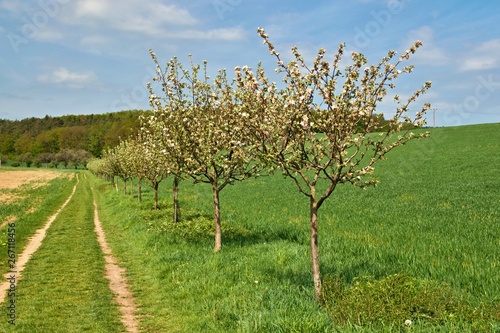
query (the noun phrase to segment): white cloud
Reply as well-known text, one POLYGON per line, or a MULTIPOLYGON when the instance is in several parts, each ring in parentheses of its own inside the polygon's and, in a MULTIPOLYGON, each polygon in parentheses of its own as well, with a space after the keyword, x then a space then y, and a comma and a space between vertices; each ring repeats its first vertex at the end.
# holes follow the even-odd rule
POLYGON ((82 88, 87 85, 96 81, 97 81, 97 76, 94 72, 90 71, 78 72, 72 72, 63 67, 61 67, 48 74, 43 74, 38 76, 37 81, 43 83, 48 83, 61 84, 66 85, 71 88, 82 88))
POLYGON ((64 34, 60 31, 54 30, 46 27, 42 29, 39 29, 33 38, 39 41, 52 42, 56 41, 61 40, 64 38, 64 34))
POLYGON ((460 70, 462 71, 481 70, 486 69, 490 69, 495 68, 497 64, 497 60, 493 57, 485 57, 477 56, 479 57, 466 59, 461 63, 460 70))
POLYGON ((90 35, 83 37, 80 41, 81 44, 85 46, 91 46, 100 45, 102 46, 107 45, 111 43, 111 39, 107 37, 100 35, 90 35))
POLYGON ((434 43, 434 33, 431 27, 427 26, 424 26, 420 28, 410 31, 410 32, 405 39, 403 47, 405 48, 409 48, 418 40, 422 41, 423 45, 422 47, 418 49, 416 53, 411 57, 412 61, 421 63, 427 65, 434 66, 438 66, 446 64, 450 60, 447 56, 445 51, 434 43))
POLYGON ((481 70, 499 68, 500 66, 500 39, 494 39, 482 43, 469 49, 468 48, 467 58, 460 60, 460 70, 462 71, 481 70))
POLYGON ((191 15, 188 10, 172 5, 168 5, 158 0, 145 1, 139 0, 125 0, 118 2, 111 0, 79 0, 67 5, 65 9, 65 14, 60 17, 63 22, 69 24, 85 26, 92 28, 106 28, 119 31, 136 32, 153 35, 166 31, 168 27, 175 26, 191 26, 197 24, 198 20, 191 15))
MULTIPOLYGON (((244 32, 242 28, 236 27, 209 29, 204 29, 201 21, 195 17, 186 9, 174 4, 168 4, 160 0, 125 0, 118 2, 111 0, 78 0, 61 7, 61 14, 56 18, 65 25, 69 25, 86 28, 85 33, 92 37, 86 37, 81 40, 81 44, 90 44, 97 32, 101 35, 108 36, 116 32, 135 33, 139 35, 161 39, 216 40, 240 40, 244 38, 244 32)), ((120 38, 115 33, 113 40, 120 38)))
POLYGON ((2 9, 8 11, 15 12, 19 11, 20 7, 21 7, 22 3, 21 1, 9 0, 2 0, 4 1, 0 1, 0 9, 2 9))
POLYGON ((175 34, 171 34, 170 37, 174 38, 189 39, 196 39, 219 40, 240 40, 244 38, 245 34, 244 30, 240 28, 223 28, 219 29, 215 29, 204 31, 191 29, 189 30, 181 31, 175 34))

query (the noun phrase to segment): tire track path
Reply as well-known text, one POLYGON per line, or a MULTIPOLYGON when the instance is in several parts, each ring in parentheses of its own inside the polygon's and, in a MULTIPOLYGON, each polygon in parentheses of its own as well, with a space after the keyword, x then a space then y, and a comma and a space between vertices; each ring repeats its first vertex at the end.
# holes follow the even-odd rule
POLYGON ((94 193, 94 217, 95 231, 100 245, 106 261, 105 270, 105 278, 109 280, 109 286, 111 290, 115 295, 115 301, 119 304, 119 309, 122 315, 121 321, 129 333, 138 333, 139 321, 135 314, 137 309, 135 302, 125 275, 126 271, 125 268, 120 267, 116 259, 113 255, 110 247, 106 240, 102 224, 99 219, 97 202, 96 202, 94 193))
MULTIPOLYGON (((16 261, 16 275, 15 284, 17 287, 17 284, 21 278, 22 274, 26 264, 34 253, 37 251, 46 235, 47 230, 48 230, 61 211, 65 208, 72 198, 74 194, 79 183, 79 180, 77 176, 77 182, 74 186, 72 192, 68 198, 58 210, 49 218, 44 226, 36 231, 33 237, 32 236, 22 253, 18 257, 16 261)), ((4 281, 0 286, 0 303, 4 302, 7 295, 7 291, 11 288, 11 284, 9 281, 4 281)), ((12 273, 6 273, 4 276, 5 280, 9 278, 12 273)))

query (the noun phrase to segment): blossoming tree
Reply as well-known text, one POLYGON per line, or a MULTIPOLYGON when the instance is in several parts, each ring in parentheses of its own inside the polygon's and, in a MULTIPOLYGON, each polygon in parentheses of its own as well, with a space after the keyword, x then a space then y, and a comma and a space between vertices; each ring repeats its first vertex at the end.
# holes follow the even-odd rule
POLYGON ((105 161, 109 173, 112 174, 112 185, 114 182, 115 175, 123 181, 123 193, 126 194, 127 192, 127 181, 131 180, 133 173, 128 155, 128 150, 125 141, 121 141, 116 147, 110 148, 104 152, 103 156, 103 160, 105 161))
POLYGON ((206 183, 211 185, 213 194, 215 233, 214 251, 220 251, 222 244, 222 236, 220 212, 220 192, 228 185, 256 175, 258 171, 258 164, 254 162, 248 148, 250 146, 249 137, 244 135, 243 129, 246 119, 242 116, 236 93, 228 79, 224 70, 220 70, 212 82, 207 73, 207 63, 203 62, 203 67, 192 62, 188 70, 175 58, 171 59, 163 70, 159 63, 155 54, 151 52, 157 75, 154 80, 160 83, 163 92, 162 97, 156 96, 152 84, 148 85, 150 92, 150 102, 154 111, 149 120, 148 127, 153 129, 156 137, 170 162, 169 166, 172 173, 179 178, 187 176, 193 179, 195 183, 206 183))
POLYGON ((163 181, 170 175, 168 168, 165 168, 164 153, 162 149, 149 139, 149 137, 140 132, 135 138, 130 138, 120 143, 126 152, 126 156, 122 156, 127 160, 127 165, 129 166, 131 175, 138 180, 138 198, 141 199, 141 186, 143 180, 154 190, 154 204, 153 208, 156 210, 159 209, 158 198, 159 185, 163 181))
POLYGON ((376 65, 366 65, 367 61, 362 54, 353 52, 348 66, 340 68, 346 44, 341 44, 331 62, 325 59, 326 49, 320 49, 312 65, 308 66, 296 47, 291 48, 295 59, 285 64, 264 30, 259 28, 258 32, 277 61, 277 72, 283 74, 284 88, 278 89, 275 83, 270 82, 260 64, 255 73, 248 67, 234 69, 244 111, 249 116, 247 133, 253 133, 256 140, 261 143, 254 147, 259 150, 260 157, 294 181, 299 191, 309 199, 310 219, 310 240, 315 296, 318 300, 321 293, 321 284, 318 239, 318 210, 339 184, 347 183, 364 188, 377 182, 372 176, 376 162, 383 159, 387 153, 413 139, 425 137, 427 133, 416 134, 407 128, 421 127, 425 122, 424 115, 431 105, 423 104, 411 118, 409 105, 430 88, 431 83, 427 82, 406 99, 395 96, 395 113, 386 125, 375 114, 378 104, 384 100, 390 90, 396 88, 395 81, 402 73, 411 73, 413 66, 401 66, 422 44, 419 40, 400 57, 396 59, 396 52, 391 51, 376 65))

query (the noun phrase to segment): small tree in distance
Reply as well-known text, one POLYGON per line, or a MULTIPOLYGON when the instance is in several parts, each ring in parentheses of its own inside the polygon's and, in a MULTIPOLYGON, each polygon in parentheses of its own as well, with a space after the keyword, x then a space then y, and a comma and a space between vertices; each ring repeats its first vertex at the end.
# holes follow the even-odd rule
POLYGON ((165 153, 163 149, 153 141, 152 141, 150 136, 145 135, 145 133, 140 132, 135 140, 130 139, 128 144, 132 152, 131 158, 131 162, 133 166, 134 176, 138 178, 140 184, 142 180, 146 180, 146 182, 154 191, 154 210, 159 210, 159 201, 158 196, 160 183, 169 177, 170 173, 169 169, 165 167, 165 153))
POLYGON ((243 109, 248 118, 247 133, 252 134, 259 143, 255 146, 261 158, 293 180, 300 192, 309 198, 310 216, 310 234, 312 265, 316 300, 320 300, 321 284, 318 239, 318 210, 339 184, 348 183, 364 188, 378 183, 371 177, 376 162, 383 159, 388 152, 412 139, 426 137, 428 133, 416 134, 403 128, 421 127, 425 122, 424 115, 431 105, 425 104, 412 118, 408 116, 410 104, 430 88, 431 83, 427 82, 408 99, 403 101, 397 94, 394 99, 397 104, 395 114, 388 123, 380 124, 380 117, 375 116, 377 105, 385 99, 388 90, 396 87, 394 82, 401 73, 409 73, 414 69, 411 65, 399 68, 422 44, 419 40, 393 64, 391 63, 397 52, 391 51, 376 65, 366 66, 367 60, 361 53, 352 52, 352 64, 342 69, 340 65, 346 44, 341 44, 331 63, 324 59, 326 49, 320 49, 312 66, 308 66, 296 47, 291 48, 295 59, 287 64, 284 63, 263 29, 259 27, 258 32, 277 61, 277 73, 283 73, 284 89, 277 89, 276 84, 270 82, 260 64, 255 74, 249 67, 236 68, 235 73, 243 109), (403 126, 410 123, 414 126, 403 126))

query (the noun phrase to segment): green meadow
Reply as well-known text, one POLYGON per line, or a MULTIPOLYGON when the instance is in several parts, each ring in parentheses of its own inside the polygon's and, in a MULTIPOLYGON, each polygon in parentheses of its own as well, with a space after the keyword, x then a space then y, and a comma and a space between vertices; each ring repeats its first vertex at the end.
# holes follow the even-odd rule
MULTIPOLYGON (((19 254, 29 238, 66 200, 79 179, 74 197, 54 222, 41 246, 28 263, 18 286, 16 328, 8 324, 4 302, 0 332, 124 332, 116 304, 104 278, 104 259, 93 230, 93 197, 97 200, 100 218, 113 253, 125 269, 138 309, 141 332, 457 332, 500 332, 500 124, 429 129, 431 138, 411 142, 395 150, 376 166, 375 176, 380 182, 378 186, 364 190, 348 185, 340 185, 319 211, 319 245, 324 294, 320 303, 315 301, 310 256, 308 199, 298 192, 293 182, 279 174, 252 179, 227 187, 221 193, 222 251, 213 253, 213 210, 211 187, 205 184, 192 184, 187 180, 180 183, 181 222, 172 223, 172 179, 167 179, 160 187, 160 210, 153 211, 153 191, 143 184, 143 201, 138 203, 135 186, 128 186, 129 195, 85 171, 76 171, 77 177, 53 180, 45 187, 32 188, 28 185, 19 189, 19 200, 0 206, 0 220, 17 214, 16 249, 19 254)), ((1 239, 6 239, 7 231, 4 227, 1 239)))
POLYGON ((340 185, 319 211, 319 243, 324 295, 321 306, 314 301, 309 249, 308 199, 298 192, 293 183, 279 174, 248 180, 225 189, 221 194, 223 249, 220 253, 213 253, 211 188, 203 184, 181 183, 181 222, 172 224, 171 180, 161 184, 160 211, 152 211, 152 191, 143 186, 143 201, 139 204, 135 190, 126 196, 101 180, 94 179, 103 223, 114 251, 128 271, 144 332, 470 332, 500 332, 500 166, 500 123, 448 128, 430 129, 431 137, 420 141, 413 141, 389 154, 387 159, 376 166, 375 177, 381 182, 377 187, 363 190, 347 185, 340 185))

